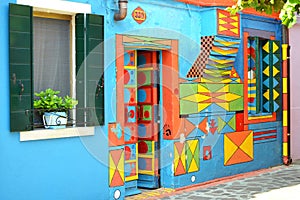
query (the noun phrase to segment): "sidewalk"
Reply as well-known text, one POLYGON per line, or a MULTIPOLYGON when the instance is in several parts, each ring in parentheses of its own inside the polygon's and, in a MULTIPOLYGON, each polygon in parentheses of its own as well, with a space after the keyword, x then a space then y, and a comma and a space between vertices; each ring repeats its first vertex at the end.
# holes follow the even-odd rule
POLYGON ((268 200, 287 199, 292 200, 300 199, 300 160, 295 162, 294 162, 289 166, 284 166, 284 165, 268 169, 261 170, 254 172, 252 172, 206 184, 189 188, 170 191, 170 190, 164 192, 163 188, 152 191, 146 191, 142 194, 126 198, 126 200, 145 199, 180 200, 186 199, 193 200, 205 200, 214 199, 227 200, 225 199, 236 200, 252 199, 261 200, 268 200))

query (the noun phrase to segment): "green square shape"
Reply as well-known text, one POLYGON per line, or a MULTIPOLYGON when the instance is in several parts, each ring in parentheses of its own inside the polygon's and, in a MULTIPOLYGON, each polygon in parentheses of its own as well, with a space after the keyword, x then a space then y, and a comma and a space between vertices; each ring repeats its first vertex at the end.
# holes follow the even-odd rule
POLYGON ((198 103, 184 100, 180 100, 180 115, 194 114, 198 113, 198 103))
POLYGON ((152 119, 152 105, 142 105, 142 109, 143 113, 142 116, 142 120, 147 121, 151 121, 152 119), (148 117, 145 117, 145 112, 148 112, 149 113, 148 117))
POLYGON ((196 94, 198 93, 198 84, 196 83, 194 84, 180 84, 179 86, 179 90, 180 92, 179 97, 181 98, 196 94))
POLYGON ((229 102, 229 110, 227 111, 243 111, 244 109, 244 100, 243 95, 242 97, 231 102, 229 102))
POLYGON ((243 95, 243 86, 244 88, 243 84, 229 84, 229 93, 232 93, 243 97, 244 93, 243 95))

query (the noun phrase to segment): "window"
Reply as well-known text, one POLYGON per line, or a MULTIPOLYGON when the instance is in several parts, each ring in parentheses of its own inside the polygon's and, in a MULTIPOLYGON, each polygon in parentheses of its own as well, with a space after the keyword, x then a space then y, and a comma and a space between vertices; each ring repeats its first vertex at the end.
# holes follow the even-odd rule
POLYGON ((33 22, 33 54, 34 88, 34 92, 39 92, 48 88, 53 88, 53 89, 61 91, 61 95, 63 96, 67 95, 72 96, 70 83, 72 79, 71 72, 73 73, 72 69, 71 60, 71 53, 72 53, 70 41, 71 31, 71 16, 65 15, 65 19, 59 15, 53 15, 52 18, 49 18, 49 13, 46 19, 41 13, 37 17, 34 13, 33 22))
POLYGON ((281 88, 280 83, 281 72, 280 51, 280 42, 278 41, 260 38, 258 37, 249 37, 248 40, 248 112, 249 116, 254 116, 271 115, 272 112, 277 112, 281 104, 280 101, 280 93, 281 88))
POLYGON ((9 30, 10 40, 9 44, 10 58, 10 112, 11 131, 33 130, 33 93, 50 87, 56 90, 60 90, 63 95, 67 94, 76 97, 79 102, 76 108, 76 126, 89 126, 100 125, 104 123, 104 82, 103 45, 99 45, 103 42, 103 17, 98 15, 85 14, 67 15, 53 14, 34 12, 32 7, 14 4, 10 4, 10 23, 9 30), (70 27, 74 20, 75 28, 70 27), (75 30, 74 35, 71 30, 75 30), (72 44, 76 45, 72 49, 72 44))

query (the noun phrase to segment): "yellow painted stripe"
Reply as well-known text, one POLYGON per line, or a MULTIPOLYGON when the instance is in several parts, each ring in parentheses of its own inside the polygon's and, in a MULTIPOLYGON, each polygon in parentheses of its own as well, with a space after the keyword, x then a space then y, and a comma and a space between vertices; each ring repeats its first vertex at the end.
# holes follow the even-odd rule
POLYGON ((283 143, 283 156, 288 156, 288 144, 287 143, 283 143))
POLYGON ((286 94, 288 93, 287 86, 287 78, 283 78, 283 93, 286 94))
POLYGON ((265 116, 261 116, 249 117, 249 120, 258 119, 265 119, 270 118, 273 116, 271 115, 267 115, 265 116))
POLYGON ((124 66, 124 69, 136 69, 136 66, 124 66))
POLYGON ((287 54, 288 44, 282 44, 282 58, 283 60, 287 60, 287 54))
POLYGON ((249 94, 248 92, 248 97, 256 97, 256 94, 255 93, 249 94))
POLYGON ((284 110, 283 113, 283 124, 284 128, 286 126, 288 126, 288 114, 287 110, 284 110))

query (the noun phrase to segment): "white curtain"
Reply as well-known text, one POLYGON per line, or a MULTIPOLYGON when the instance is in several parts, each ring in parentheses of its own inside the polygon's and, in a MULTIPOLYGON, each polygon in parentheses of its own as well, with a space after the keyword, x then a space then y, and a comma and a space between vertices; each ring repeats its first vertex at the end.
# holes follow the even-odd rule
POLYGON ((33 62, 34 74, 34 91, 39 92, 48 88, 61 91, 60 95, 70 95, 70 77, 71 79, 70 70, 70 21, 36 17, 34 17, 33 22, 33 45, 34 49, 33 52, 33 56, 34 64, 33 62))

